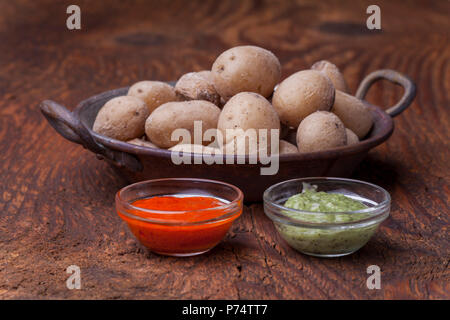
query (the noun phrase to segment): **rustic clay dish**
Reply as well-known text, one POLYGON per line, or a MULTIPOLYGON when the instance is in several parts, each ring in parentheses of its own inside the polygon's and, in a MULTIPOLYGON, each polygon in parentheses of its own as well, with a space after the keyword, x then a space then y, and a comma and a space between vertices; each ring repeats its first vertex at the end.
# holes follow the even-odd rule
MULTIPOLYGON (((288 154, 279 156, 279 172, 275 175, 260 175, 260 168, 268 165, 254 164, 237 164, 237 158, 242 156, 235 156, 234 164, 188 164, 174 165, 171 160, 171 152, 167 150, 138 146, 100 135, 92 131, 92 127, 99 109, 111 98, 127 94, 128 88, 122 88, 102 93, 81 102, 73 112, 55 102, 47 100, 42 102, 40 106, 42 112, 49 122, 59 134, 71 141, 82 145, 97 155, 99 159, 105 159, 123 176, 130 182, 134 182, 159 178, 184 177, 204 178, 225 181, 238 187, 244 192, 246 201, 261 201, 264 190, 270 186, 281 181, 296 178, 318 176, 349 177, 370 149, 380 144, 389 138, 393 131, 394 126, 392 118, 399 114, 410 105, 415 96, 416 89, 411 79, 393 70, 378 70, 368 75, 361 83, 355 96, 362 100, 373 83, 381 79, 387 80, 400 85, 404 88, 404 95, 396 105, 384 111, 379 107, 366 103, 372 111, 374 118, 374 125, 367 137, 358 144, 337 148, 331 150, 300 154, 288 154)), ((202 155, 192 154, 192 160, 202 155)), ((229 155, 223 157, 234 157, 229 155)))

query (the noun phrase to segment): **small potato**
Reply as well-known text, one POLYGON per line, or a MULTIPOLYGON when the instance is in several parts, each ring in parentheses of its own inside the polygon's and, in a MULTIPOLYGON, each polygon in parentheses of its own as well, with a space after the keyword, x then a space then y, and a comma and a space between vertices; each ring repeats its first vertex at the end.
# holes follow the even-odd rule
POLYGON ((265 49, 255 46, 238 46, 227 50, 220 55, 214 62, 211 70, 214 76, 214 84, 221 97, 226 101, 235 95, 241 92, 256 92, 267 98, 272 95, 275 85, 279 82, 281 75, 281 66, 277 57, 271 52, 265 49))
POLYGON ((105 103, 98 113, 93 126, 93 131, 98 133, 118 140, 125 141, 140 137, 144 134, 144 126, 146 119, 149 115, 149 111, 145 103, 140 99, 130 96, 121 96, 112 99, 105 103))
POLYGON ((250 92, 242 92, 232 97, 223 108, 218 121, 218 128, 222 133, 225 138, 225 143, 229 143, 236 132, 236 129, 242 129, 244 132, 249 129, 255 129, 257 139, 260 139, 259 129, 267 129, 267 143, 270 143, 271 130, 273 129, 280 130, 280 122, 277 113, 269 102, 262 96, 256 93, 250 92))
POLYGON ((194 137, 194 121, 201 121, 202 127, 202 138, 205 131, 209 129, 216 129, 220 113, 220 109, 215 105, 207 101, 199 100, 191 100, 193 101, 175 102, 170 102, 162 105, 156 109, 147 119, 145 123, 145 132, 150 141, 159 147, 164 148, 169 148, 179 143, 181 141, 171 141, 172 132, 177 129, 187 129, 191 135, 192 140, 194 137))
POLYGON ((213 155, 218 154, 222 154, 221 150, 217 148, 195 144, 184 144, 180 143, 168 149, 172 151, 193 153, 204 154, 206 154, 205 153, 213 155))
POLYGON ((301 121, 306 117, 316 111, 329 111, 333 105, 335 92, 334 86, 329 78, 321 72, 313 70, 305 70, 293 74, 282 82, 278 87, 273 96, 272 103, 280 118, 281 122, 291 127, 297 128, 301 121))
POLYGON ((283 154, 297 153, 299 152, 297 146, 294 145, 284 140, 280 140, 279 143, 279 153, 280 155, 283 154))
POLYGON ((176 84, 175 91, 180 100, 203 100, 210 101, 219 107, 220 101, 220 96, 217 92, 212 81, 211 83, 205 76, 199 75, 199 73, 192 72, 184 75, 180 78, 176 84))
MULTIPOLYGON (((279 140, 279 143, 278 154, 280 154, 299 153, 297 146, 294 145, 287 141, 283 140, 279 140)), ((274 149, 271 150, 272 154, 276 154, 276 150, 272 150, 274 149)))
POLYGON ((321 60, 313 64, 311 68, 313 70, 321 71, 322 72, 329 77, 333 84, 336 90, 339 90, 348 93, 349 91, 348 87, 344 78, 337 66, 330 62, 325 60, 321 60))
POLYGON ((322 111, 317 111, 306 117, 299 125, 297 133, 297 142, 298 150, 303 153, 330 149, 346 145, 347 139, 346 131, 343 123, 336 115, 330 112, 322 111))
POLYGON ((140 146, 154 148, 158 148, 158 147, 149 141, 144 140, 139 138, 135 138, 126 142, 128 143, 140 146))
MULTIPOLYGON (((204 70, 202 71, 197 72, 198 75, 204 78, 214 85, 215 88, 214 78, 214 74, 209 70, 204 70)), ((218 105, 221 109, 225 104, 226 102, 223 97, 220 97, 219 100, 219 104, 215 104, 218 105)), ((216 90, 217 92, 217 89, 216 90)))
POLYGON ((331 111, 339 117, 346 127, 353 131, 358 137, 360 139, 364 138, 370 130, 373 124, 373 117, 368 107, 360 100, 353 96, 347 94, 338 90, 336 92, 336 98, 333 106, 331 111))
POLYGON ((163 82, 155 81, 141 81, 134 84, 130 87, 128 92, 128 96, 133 96, 139 98, 145 102, 151 114, 157 107, 163 104, 169 102, 178 100, 175 91, 173 87, 163 82))
POLYGON ((210 82, 210 83, 214 84, 214 74, 209 70, 204 70, 202 71, 196 72, 196 74, 204 78, 210 82))
POLYGON ((222 149, 223 153, 233 155, 250 155, 269 156, 271 153, 271 145, 266 141, 268 140, 263 138, 259 140, 256 134, 241 134, 233 137, 222 149))
POLYGON ((359 143, 359 139, 357 135, 352 131, 350 129, 346 128, 347 141, 347 145, 353 145, 359 143))

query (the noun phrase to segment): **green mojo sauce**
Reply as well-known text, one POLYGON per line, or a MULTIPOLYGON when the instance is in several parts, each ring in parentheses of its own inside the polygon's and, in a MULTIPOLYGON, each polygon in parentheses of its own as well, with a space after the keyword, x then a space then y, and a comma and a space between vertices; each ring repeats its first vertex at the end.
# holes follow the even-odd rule
MULTIPOLYGON (((354 252, 363 246, 371 237, 378 227, 378 223, 367 225, 369 226, 348 226, 344 227, 338 226, 324 229, 312 226, 310 227, 300 227, 284 224, 277 222, 276 226, 282 237, 293 247, 302 252, 315 255, 339 255, 354 252)), ((292 196, 285 202, 284 207, 311 212, 316 212, 318 214, 287 211, 283 212, 287 216, 304 222, 317 223, 330 223, 328 224, 354 222, 370 216, 366 213, 347 213, 368 208, 363 203, 341 194, 336 193, 318 192, 309 185, 304 184, 303 192, 292 196)))
POLYGON ((318 212, 344 212, 360 210, 367 208, 363 203, 352 199, 342 194, 321 192, 318 192, 313 189, 310 189, 298 194, 290 197, 285 204, 286 207, 293 208, 299 210, 318 212))

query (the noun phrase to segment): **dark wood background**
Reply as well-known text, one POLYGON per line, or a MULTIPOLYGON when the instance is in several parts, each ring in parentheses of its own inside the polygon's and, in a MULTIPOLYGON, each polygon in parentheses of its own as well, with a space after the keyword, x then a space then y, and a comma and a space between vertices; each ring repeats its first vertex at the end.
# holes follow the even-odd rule
MULTIPOLYGON (((0 1, 0 298, 106 298, 283 299, 347 299, 450 298, 449 246, 450 80, 450 3, 446 1, 376 1, 381 8, 382 32, 370 31, 365 28, 366 8, 372 1, 123 1, 76 1, 82 9, 82 31, 66 30, 66 8, 72 1, 20 1, 0 1), (199 257, 180 259, 157 256, 141 249, 114 211, 113 196, 124 184, 105 162, 97 160, 93 154, 57 135, 40 114, 37 103, 49 97, 72 108, 81 100, 97 93, 145 79, 174 80, 188 71, 208 69, 217 55, 227 48, 242 44, 254 44, 271 50, 282 60, 283 78, 321 59, 331 60, 341 68, 353 92, 365 74, 380 68, 391 68, 407 74, 417 82, 418 95, 411 107, 395 119, 396 130, 389 141, 372 151, 353 176, 386 187, 393 199, 391 215, 368 245, 354 255, 337 259, 320 259, 297 254, 282 241, 258 204, 249 205, 224 242, 209 253, 199 257), (82 290, 67 290, 65 268, 73 264, 81 267, 82 290), (382 290, 368 290, 366 268, 374 263, 382 269, 382 290)), ((367 98, 371 103, 388 107, 401 97, 401 89, 383 82, 374 87, 367 98)))

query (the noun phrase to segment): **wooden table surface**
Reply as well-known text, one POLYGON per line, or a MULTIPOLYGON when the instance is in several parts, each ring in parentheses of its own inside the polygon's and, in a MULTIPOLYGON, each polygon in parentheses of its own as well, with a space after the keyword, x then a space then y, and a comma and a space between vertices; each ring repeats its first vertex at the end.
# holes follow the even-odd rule
MULTIPOLYGON (((82 31, 69 31, 66 27, 66 8, 72 1, 0 1, 0 298, 69 298, 254 299, 400 299, 450 299, 449 249, 450 79, 450 3, 446 1, 376 1, 381 8, 382 31, 369 31, 365 26, 369 1, 143 1, 77 1, 82 10, 82 31), (252 44, 268 48, 278 56, 283 66, 283 78, 322 59, 331 60, 341 68, 353 93, 362 77, 376 69, 391 68, 409 75, 417 84, 418 94, 411 107, 395 119, 395 132, 387 142, 370 152, 353 177, 381 185, 392 194, 392 214, 368 244, 354 255, 335 259, 319 259, 296 253, 281 240, 259 204, 247 206, 243 215, 235 224, 224 242, 205 255, 185 259, 157 256, 141 249, 114 211, 113 195, 125 184, 106 163, 82 148, 63 139, 50 127, 38 110, 38 102, 51 98, 72 108, 81 100, 97 93, 148 79, 173 80, 185 73, 209 68, 217 55, 230 46, 252 44), (368 265, 378 265, 381 269, 381 290, 369 290, 366 286, 368 265), (77 264, 81 269, 81 290, 68 290, 66 267, 77 264)), ((383 82, 374 86, 367 98, 371 103, 386 107, 394 104, 403 93, 398 87, 383 82)))

